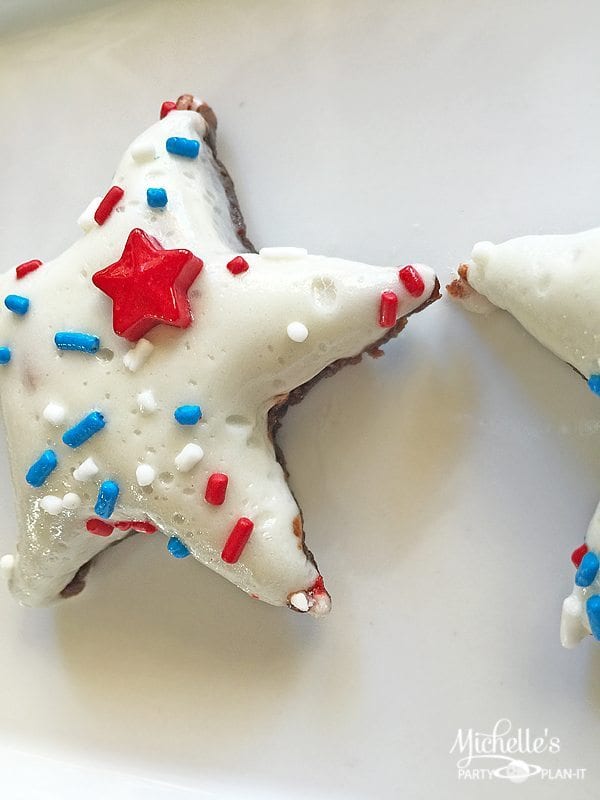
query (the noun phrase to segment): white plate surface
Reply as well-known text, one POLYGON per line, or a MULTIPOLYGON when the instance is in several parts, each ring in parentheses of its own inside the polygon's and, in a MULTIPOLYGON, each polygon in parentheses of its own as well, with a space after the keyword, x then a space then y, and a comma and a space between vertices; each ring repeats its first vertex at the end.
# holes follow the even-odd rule
MULTIPOLYGON (((52 610, 23 610, 0 588, 0 793, 10 799, 211 797, 510 798, 516 789, 507 780, 459 780, 452 746, 459 728, 489 731, 498 719, 560 739, 560 753, 517 757, 549 768, 586 768, 584 780, 531 778, 517 790, 525 798, 593 798, 599 791, 600 647, 589 641, 572 653, 561 650, 558 639, 559 607, 573 580, 568 554, 582 539, 600 487, 600 405, 583 383, 500 312, 485 320, 469 316, 445 300, 414 320, 379 362, 369 361, 319 385, 288 417, 281 438, 312 546, 334 598, 334 612, 322 623, 258 604, 195 563, 171 560, 160 537, 140 543, 135 537, 107 553, 82 597, 52 610)), ((444 279, 476 241, 539 232, 569 232, 594 226, 600 219, 600 6, 590 2, 347 1, 267 2, 146 2, 137 4, 5 3, 0 16, 0 221, 2 269, 33 257, 49 260, 80 234, 74 220, 92 197, 102 193, 128 140, 156 118, 161 101, 186 90, 201 93, 213 104, 220 118, 220 151, 236 180, 252 237, 259 246, 281 244, 383 264, 430 262, 444 279)), ((0 452, 1 552, 12 549, 15 532, 5 449, 0 452)))

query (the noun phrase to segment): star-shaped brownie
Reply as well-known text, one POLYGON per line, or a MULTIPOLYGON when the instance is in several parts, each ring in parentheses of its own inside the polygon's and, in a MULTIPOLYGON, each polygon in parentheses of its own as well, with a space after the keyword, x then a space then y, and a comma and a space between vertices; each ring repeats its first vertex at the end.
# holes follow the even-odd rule
POLYGON ((230 177, 215 153, 216 117, 207 105, 187 95, 162 107, 161 119, 131 144, 118 167, 112 185, 84 211, 79 221, 85 235, 52 263, 27 262, 0 277, 0 385, 16 496, 19 533, 16 555, 1 559, 13 593, 22 603, 37 606, 80 592, 90 563, 105 548, 132 534, 165 534, 169 553, 178 559, 190 555, 262 601, 318 615, 328 612, 330 601, 314 559, 305 546, 301 512, 287 484, 286 471, 274 438, 286 406, 298 401, 319 376, 356 361, 402 330, 408 316, 438 297, 438 283, 432 270, 421 265, 381 268, 306 253, 300 248, 274 247, 255 252, 247 237, 230 177))
MULTIPOLYGON (((480 242, 474 246, 470 261, 459 266, 457 279, 448 286, 449 293, 478 312, 494 306, 507 310, 539 341, 561 359, 571 365, 587 382, 593 392, 600 395, 600 227, 574 235, 550 235, 526 236, 495 245, 490 242, 480 242)), ((576 573, 573 592, 564 600, 561 624, 561 640, 564 646, 572 647, 590 633, 600 640, 600 505, 589 526, 584 544, 576 548, 571 557, 576 573)))

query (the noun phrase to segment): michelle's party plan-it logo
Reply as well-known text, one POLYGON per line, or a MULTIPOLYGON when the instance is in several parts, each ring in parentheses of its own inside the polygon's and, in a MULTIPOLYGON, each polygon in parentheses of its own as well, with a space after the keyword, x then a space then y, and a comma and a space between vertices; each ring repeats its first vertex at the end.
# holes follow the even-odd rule
POLYGON ((459 728, 449 752, 458 756, 456 763, 457 777, 461 780, 507 780, 513 783, 522 783, 531 778, 550 781, 563 780, 584 780, 586 773, 586 767, 563 766, 560 762, 560 737, 552 735, 546 727, 540 732, 533 731, 529 728, 513 728, 511 721, 505 717, 497 721, 490 732, 459 728))

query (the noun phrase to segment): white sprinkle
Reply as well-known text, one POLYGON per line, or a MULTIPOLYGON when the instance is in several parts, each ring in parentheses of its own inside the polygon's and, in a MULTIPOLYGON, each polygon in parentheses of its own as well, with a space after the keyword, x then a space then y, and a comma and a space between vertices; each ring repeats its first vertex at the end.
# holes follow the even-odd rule
POLYGON ((48 495, 43 497, 40 501, 40 507, 47 513, 54 516, 58 515, 62 510, 63 506, 63 502, 61 498, 57 496, 52 495, 48 495))
POLYGON ((303 258, 308 255, 308 251, 304 248, 292 247, 264 247, 259 250, 259 256, 269 259, 294 259, 303 258))
POLYGON ((297 610, 303 613, 309 611, 309 600, 305 592, 296 592, 289 597, 290 605, 297 610))
POLYGON ((133 372, 137 372, 140 367, 144 364, 154 349, 154 345, 149 341, 147 339, 141 338, 134 347, 129 350, 123 357, 123 362, 128 369, 133 372))
POLYGON ((157 402, 153 394, 152 390, 145 390, 137 395, 137 399, 139 408, 142 413, 150 414, 155 412, 158 408, 157 402))
POLYGON ((198 444, 192 443, 188 443, 175 458, 175 464, 178 470, 182 472, 188 472, 204 457, 204 451, 198 444))
POLYGON ((305 341, 309 334, 308 328, 302 323, 297 321, 295 321, 288 324, 287 329, 287 335, 292 341, 300 343, 305 341))
POLYGON ((0 558, 0 571, 6 580, 9 579, 14 568, 15 562, 15 557, 11 554, 6 554, 0 558))
POLYGON ((136 479, 140 487, 148 486, 152 484, 156 476, 156 472, 154 468, 147 464, 140 464, 136 470, 136 479))
POLYGON ((98 225, 97 224, 94 218, 95 213, 103 197, 95 197, 89 204, 79 217, 77 223, 84 232, 88 232, 98 225))
POLYGON ((89 480, 97 475, 99 471, 99 469, 92 457, 85 460, 81 465, 74 470, 73 475, 76 481, 84 482, 89 480))
POLYGON ((77 493, 70 492, 65 494, 62 500, 63 507, 69 510, 73 510, 77 508, 81 505, 81 499, 77 493))
POLYGON ((147 140, 142 140, 135 141, 133 144, 130 151, 133 159, 138 162, 144 162, 152 160, 156 157, 156 150, 154 144, 147 140))
POLYGON ((64 422, 66 415, 66 409, 61 405, 53 402, 49 402, 42 412, 44 419, 53 425, 59 426, 64 422))

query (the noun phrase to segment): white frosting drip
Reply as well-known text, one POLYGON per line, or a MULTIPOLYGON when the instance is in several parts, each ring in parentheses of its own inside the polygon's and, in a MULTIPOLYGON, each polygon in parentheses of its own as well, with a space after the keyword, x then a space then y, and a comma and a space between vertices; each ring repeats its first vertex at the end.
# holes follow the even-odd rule
MULTIPOLYGON (((399 297, 398 316, 408 314, 428 299, 436 282, 431 269, 416 265, 426 285, 422 297, 412 298, 400 283, 397 268, 379 268, 287 248, 261 254, 244 253, 230 218, 228 202, 210 148, 203 143, 197 160, 171 155, 164 149, 167 137, 203 138, 205 121, 195 112, 173 111, 138 138, 124 155, 113 182, 126 193, 104 225, 92 228, 69 250, 18 284, 18 291, 32 300, 27 319, 0 316, 0 342, 15 345, 13 361, 4 369, 1 399, 16 482, 17 508, 20 535, 17 560, 10 579, 11 590, 24 603, 37 606, 52 602, 85 562, 128 533, 116 529, 108 538, 87 533, 85 521, 93 516, 97 489, 103 480, 116 480, 121 490, 112 520, 151 520, 167 536, 179 536, 194 557, 263 601, 287 606, 289 596, 309 597, 309 614, 321 615, 330 609, 327 593, 310 593, 319 575, 295 532, 299 510, 276 458, 267 427, 267 410, 293 388, 310 379, 334 360, 356 355, 386 333, 377 323, 381 292, 393 290, 399 297), (159 325, 146 334, 155 349, 142 370, 132 372, 130 344, 112 332, 112 302, 91 283, 93 274, 119 259, 131 229, 141 228, 167 248, 186 248, 204 261, 204 267, 189 293, 194 322, 186 331, 159 325), (48 424, 36 421, 40 406, 59 395, 69 402, 69 427, 94 409, 103 412, 107 427, 75 451, 62 444, 59 431, 49 441, 60 462, 41 489, 33 489, 23 480, 28 468, 47 446, 48 424), (52 333, 61 330, 83 331, 100 336, 101 348, 97 355, 73 352, 57 353, 52 333), (85 480, 95 482, 79 507, 54 519, 40 512, 40 497, 54 495, 57 501, 85 480), (252 520, 255 528, 237 564, 222 561, 220 552, 236 520, 244 515, 252 520), (207 478, 216 471, 230 476, 225 503, 217 507, 203 501, 207 478), (204 417, 194 428, 176 424, 172 411, 183 404, 200 404, 204 417), (158 213, 146 204, 147 187, 165 187, 170 203, 158 213), (311 331, 306 345, 298 346, 286 333, 290 321, 299 319, 311 331), (242 252, 250 267, 245 273, 233 276, 225 265, 242 252), (139 489, 140 466, 153 472, 153 489, 139 489), (190 437, 198 448, 190 458, 190 437)), ((0 278, 0 289, 5 295, 17 288, 13 271, 0 278)))

